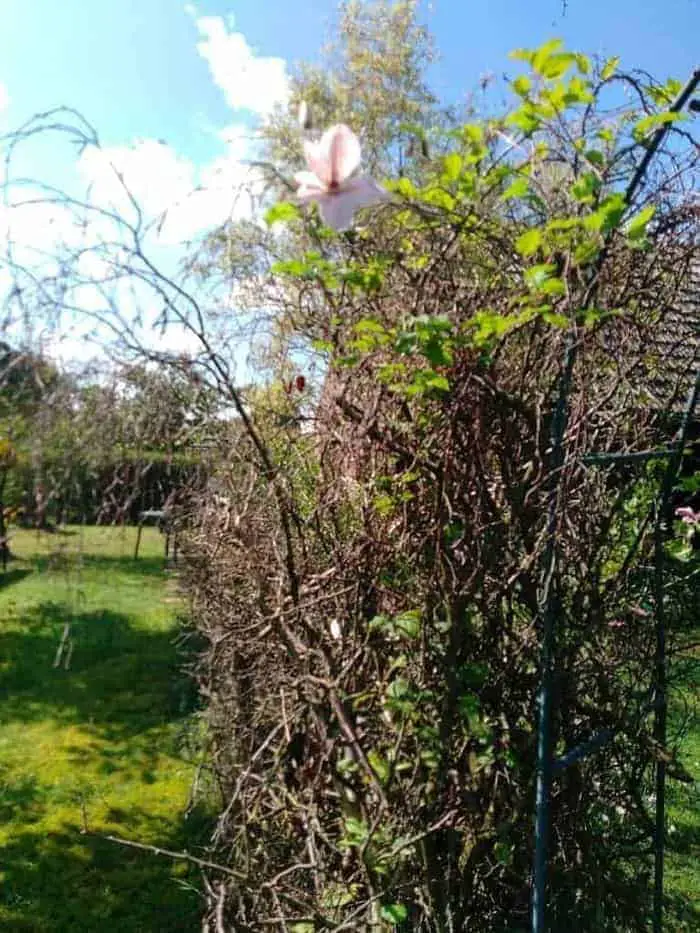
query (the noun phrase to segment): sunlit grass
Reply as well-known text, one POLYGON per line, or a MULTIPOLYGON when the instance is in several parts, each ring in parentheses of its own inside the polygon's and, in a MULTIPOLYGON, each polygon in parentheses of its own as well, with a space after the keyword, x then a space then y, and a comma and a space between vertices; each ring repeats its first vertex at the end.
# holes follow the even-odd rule
POLYGON ((185 818, 194 765, 182 753, 193 728, 193 687, 180 671, 182 660, 174 643, 178 595, 164 566, 162 537, 154 529, 144 529, 138 562, 133 560, 134 529, 68 529, 68 534, 13 533, 11 546, 14 556, 0 586, 0 929, 57 933, 101 931, 194 931, 199 929, 198 875, 186 865, 116 845, 101 838, 107 833, 172 849, 193 848, 204 838, 202 816, 196 812, 185 818), (68 622, 71 640, 55 668, 57 650, 68 622))
POLYGON ((676 661, 676 674, 680 677, 681 685, 671 698, 671 720, 672 730, 681 723, 683 727, 680 744, 680 758, 688 774, 695 778, 694 784, 672 780, 668 781, 668 844, 665 871, 665 889, 671 903, 666 929, 676 931, 695 931, 700 929, 700 718, 698 714, 698 703, 700 699, 700 655, 696 654, 676 661))

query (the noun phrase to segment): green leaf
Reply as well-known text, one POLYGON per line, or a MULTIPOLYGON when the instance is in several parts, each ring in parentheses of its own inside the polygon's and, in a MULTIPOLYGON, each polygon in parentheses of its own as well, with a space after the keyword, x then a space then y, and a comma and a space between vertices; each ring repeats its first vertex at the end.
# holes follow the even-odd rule
POLYGON ((532 86, 532 83, 529 77, 523 75, 515 78, 512 83, 512 87, 516 94, 523 98, 527 96, 532 86))
POLYGON ((598 150, 590 149, 584 153, 584 157, 592 164, 602 168, 605 164, 605 157, 603 153, 598 150))
POLYGON ((643 118, 635 125, 632 131, 632 135, 637 142, 641 142, 650 132, 657 129, 662 126, 675 122, 686 119, 685 115, 674 111, 665 111, 660 113, 651 115, 643 118))
POLYGON ((648 87, 648 91, 655 103, 659 106, 666 106, 672 103, 674 99, 678 96, 682 86, 681 82, 675 79, 669 79, 665 86, 651 85, 648 87))
POLYGON ((644 208, 631 218, 625 228, 626 235, 632 240, 642 239, 646 234, 646 228, 648 223, 655 213, 655 207, 651 205, 644 208))
MULTIPOLYGON (((394 620, 394 627, 398 633, 408 638, 413 639, 417 638, 420 633, 421 621, 421 616, 419 610, 409 610, 397 616, 394 620)), ((449 382, 447 387, 449 388, 449 382)))
POLYGON ((387 335, 387 331, 384 325, 379 321, 373 318, 364 318, 357 322, 354 327, 355 332, 359 335, 374 334, 383 336, 387 335))
POLYGON ((680 489, 687 492, 694 493, 700 491, 700 471, 689 477, 681 479, 678 485, 680 489))
POLYGON ((546 42, 536 49, 532 57, 531 62, 534 71, 541 74, 546 77, 545 70, 549 61, 553 58, 555 53, 562 47, 563 43, 561 39, 553 39, 546 42))
POLYGON ((541 315, 546 324, 563 329, 568 327, 569 321, 565 315, 550 311, 543 311, 541 315))
POLYGON ((596 240, 586 240, 578 245, 574 252, 574 261, 576 265, 583 266, 593 261, 598 255, 600 251, 600 243, 596 240))
POLYGON ((461 130, 461 134, 465 142, 471 146, 479 148, 483 144, 484 136, 484 130, 482 126, 478 124, 465 124, 461 130))
POLYGON ((394 903, 382 905, 380 912, 380 918, 385 921, 396 924, 406 921, 408 914, 407 908, 401 904, 394 903))
POLYGON ((542 241, 542 231, 538 228, 532 228, 519 236, 516 242, 515 246, 518 253, 523 256, 531 256, 537 251, 542 241))
POLYGON ((370 631, 379 630, 391 627, 391 618, 385 615, 381 614, 373 617, 368 624, 368 628, 370 631))
POLYGON ((506 123, 517 126, 524 134, 529 135, 538 129, 541 124, 541 120, 530 103, 526 103, 521 107, 510 113, 506 119, 506 123))
POLYGON ((414 701, 413 696, 409 682, 405 678, 399 677, 392 681, 387 688, 385 699, 386 706, 390 709, 398 712, 407 713, 411 711, 414 706, 414 701))
POLYGON ((455 209, 456 200, 454 196, 442 188, 438 187, 431 187, 422 191, 422 198, 424 202, 447 211, 451 211, 455 209))
POLYGON ((511 860, 514 848, 512 845, 504 842, 499 842, 494 847, 494 856, 499 863, 506 866, 511 860))
POLYGON ((524 61, 528 63, 531 63, 535 53, 530 50, 522 48, 517 49, 513 50, 509 53, 509 58, 516 60, 524 61))
POLYGON ((618 226, 626 208, 626 203, 624 197, 621 193, 616 193, 605 198, 597 210, 584 218, 583 224, 587 229, 600 232, 606 234, 618 226))
POLYGON ((546 78, 551 80, 562 77, 576 62, 575 56, 570 53, 559 53, 547 57, 543 62, 540 69, 541 74, 546 78))
POLYGON ((274 223, 283 222, 287 222, 296 219, 300 216, 300 211, 297 205, 288 201, 281 201, 270 207, 266 212, 264 218, 267 225, 271 227, 274 223))
POLYGON ((524 274, 526 284, 533 290, 540 290, 545 282, 549 279, 556 270, 555 266, 551 264, 539 264, 527 269, 524 274))
POLYGON ((417 190, 413 182, 409 179, 405 177, 402 177, 392 184, 391 187, 394 191, 403 197, 409 199, 415 198, 417 194, 417 190))
POLYGON ((482 311, 475 313, 468 323, 469 327, 474 329, 473 344, 478 347, 487 347, 506 335, 516 327, 532 319, 533 315, 529 309, 525 310, 516 314, 504 315, 491 311, 482 311))
POLYGON ((523 177, 517 177, 502 194, 503 200, 508 200, 514 198, 518 198, 525 197, 529 192, 529 181, 523 177))
POLYGON ((593 95, 591 91, 591 86, 589 81, 585 81, 575 75, 567 84, 564 91, 564 102, 568 107, 577 104, 589 103, 593 101, 593 95))
POLYGON ((478 697, 473 694, 465 694, 459 697, 458 706, 460 714, 470 723, 478 721, 481 713, 481 705, 478 697))
POLYGON ((691 545, 687 540, 675 539, 665 544, 665 551, 673 559, 686 563, 692 559, 694 551, 691 545))
POLYGON ((569 218, 560 218, 553 220, 546 225, 545 231, 547 235, 555 235, 570 232, 580 227, 580 219, 576 217, 571 217, 569 218))
POLYGON ((322 904, 326 909, 337 910, 351 903, 356 898, 358 891, 358 885, 352 885, 332 884, 323 892, 322 899, 322 904))
POLYGON ((341 847, 347 848, 356 846, 359 847, 365 842, 369 831, 367 825, 361 820, 351 816, 346 816, 343 822, 344 835, 340 842, 341 847))
POLYGON ((626 202, 623 194, 617 193, 605 198, 601 204, 600 210, 604 213, 604 221, 601 232, 606 233, 618 226, 626 208, 626 202))
POLYGON ((312 340, 311 344, 312 348, 318 352, 323 353, 328 353, 333 351, 334 347, 333 342, 319 338, 312 340))
POLYGON ((622 316, 625 312, 620 309, 615 309, 607 310, 594 307, 589 307, 578 311, 577 316, 577 320, 587 327, 592 327, 601 322, 610 318, 622 316))
POLYGON ((370 765, 376 774, 379 780, 382 784, 386 784, 390 776, 391 770, 388 761, 379 753, 373 749, 368 752, 367 758, 370 765))
POLYGON ((456 181, 459 177, 462 167, 462 157, 457 153, 450 153, 445 158, 443 164, 443 178, 449 183, 456 181))
POLYGON ((414 374, 412 382, 406 387, 405 391, 408 396, 417 396, 423 394, 430 394, 435 391, 440 393, 449 391, 450 387, 450 383, 446 376, 439 373, 432 369, 419 369, 414 374))
POLYGON ((584 204, 592 203, 596 194, 600 187, 600 181, 597 175, 593 172, 587 172, 580 176, 572 187, 572 193, 575 199, 584 204))
POLYGON ((589 58, 585 55, 581 53, 575 53, 575 57, 578 69, 583 74, 589 74, 591 71, 591 62, 589 58))
POLYGON ((421 616, 419 610, 408 610, 395 617, 391 617, 384 615, 378 615, 372 618, 368 624, 369 631, 384 630, 392 634, 411 639, 415 639, 420 634, 421 616))
POLYGON ((606 81, 610 79, 615 73, 619 64, 620 60, 618 55, 607 60, 602 70, 601 75, 602 80, 606 81))
POLYGON ((273 264, 271 271, 273 275, 286 275, 297 278, 304 276, 309 270, 309 266, 299 260, 289 260, 287 261, 280 261, 273 264))
POLYGON ((407 680, 403 678, 397 678, 389 684, 387 691, 387 696, 395 700, 402 699, 409 695, 410 691, 410 686, 407 680))
POLYGON ((562 279, 558 278, 548 278, 542 285, 540 289, 541 293, 552 296, 558 296, 566 293, 566 286, 562 279))

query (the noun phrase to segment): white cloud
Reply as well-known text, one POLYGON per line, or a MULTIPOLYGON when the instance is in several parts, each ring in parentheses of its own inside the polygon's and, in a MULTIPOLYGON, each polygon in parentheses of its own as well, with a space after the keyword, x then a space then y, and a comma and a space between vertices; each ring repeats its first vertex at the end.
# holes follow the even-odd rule
POLYGON ((173 204, 185 197, 194 186, 194 167, 191 162, 177 155, 172 148, 153 140, 143 140, 132 146, 120 146, 100 148, 90 147, 83 152, 79 162, 80 173, 91 186, 91 202, 108 205, 130 216, 133 211, 127 191, 133 196, 146 218, 151 219, 161 214, 173 204), (123 185, 119 175, 123 177, 123 185))
POLYGON ((82 176, 90 185, 92 202, 113 209, 130 220, 136 220, 136 211, 129 198, 129 191, 142 211, 144 223, 153 225, 157 230, 157 240, 162 245, 174 245, 198 236, 230 219, 238 219, 253 216, 259 184, 257 173, 245 162, 252 152, 250 140, 244 127, 234 125, 219 134, 226 144, 226 153, 199 169, 191 161, 180 156, 168 145, 151 140, 142 141, 130 147, 90 148, 83 153, 79 165, 82 176))
MULTIPOLYGON (((196 348, 194 338, 180 326, 170 326, 163 336, 151 330, 163 304, 149 285, 129 273, 129 231, 98 211, 111 211, 132 223, 141 215, 144 251, 162 270, 175 272, 183 253, 176 247, 203 234, 230 219, 256 218, 262 191, 260 172, 248 164, 257 152, 254 132, 238 121, 218 132, 224 151, 208 163, 198 165, 163 142, 148 138, 129 145, 84 149, 77 162, 78 198, 87 190, 87 207, 54 202, 41 189, 15 188, 9 206, 0 205, 0 256, 11 238, 15 246, 15 259, 40 281, 68 269, 73 283, 65 298, 78 308, 50 338, 51 349, 64 360, 84 358, 109 337, 108 318, 116 308, 123 317, 141 321, 137 337, 147 345, 173 351, 196 348)), ((188 3, 187 12, 194 19, 200 35, 197 50, 208 63, 213 81, 224 93, 229 106, 264 118, 277 103, 288 100, 289 86, 284 59, 256 55, 242 34, 235 32, 232 18, 200 17, 195 7, 188 3)), ((12 287, 7 272, 0 276, 0 297, 12 287)), ((7 103, 7 92, 0 82, 0 112, 7 103)))
POLYGON ((234 109, 243 109, 251 111, 260 116, 268 115, 277 103, 285 104, 289 96, 289 83, 285 60, 281 58, 260 56, 253 51, 242 33, 229 31, 223 17, 207 16, 194 19, 202 39, 196 44, 200 55, 208 62, 213 81, 223 92, 229 105, 234 109))
POLYGON ((11 260, 20 265, 50 264, 57 251, 63 249, 75 250, 80 248, 85 238, 85 227, 81 225, 79 216, 68 204, 54 202, 42 189, 28 187, 12 193, 8 205, 0 205, 0 251, 6 256, 11 251, 11 260))

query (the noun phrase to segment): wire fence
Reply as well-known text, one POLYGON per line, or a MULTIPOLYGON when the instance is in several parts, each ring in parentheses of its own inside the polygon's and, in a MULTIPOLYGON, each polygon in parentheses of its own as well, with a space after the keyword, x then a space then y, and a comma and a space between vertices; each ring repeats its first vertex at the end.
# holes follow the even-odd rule
MULTIPOLYGON (((553 756, 552 702, 556 663, 556 639, 559 610, 554 580, 561 558, 557 532, 559 526, 561 477, 567 454, 566 437, 569 399, 577 353, 575 334, 571 330, 565 350, 551 430, 547 528, 547 540, 542 565, 539 606, 541 623, 540 672, 534 855, 531 924, 531 933, 544 933, 548 929, 547 908, 548 847, 551 825, 552 786, 555 775, 604 747, 614 736, 611 730, 603 730, 591 739, 557 758, 553 756)), ((690 426, 696 411, 700 389, 699 370, 691 387, 674 443, 664 448, 621 454, 587 454, 583 462, 596 466, 646 463, 657 458, 667 461, 654 509, 653 607, 656 644, 653 677, 654 739, 663 748, 667 738, 667 626, 664 589, 666 561, 665 538, 672 521, 671 497, 681 465, 690 426)), ((660 757, 656 763, 655 788, 653 913, 653 933, 660 933, 663 926, 663 905, 666 815, 666 762, 660 757)), ((626 202, 630 203, 668 129, 666 125, 657 131, 626 191, 626 202)), ((674 112, 682 111, 700 83, 700 70, 696 70, 669 109, 674 112)), ((585 308, 593 303, 599 273, 606 255, 604 247, 590 277, 585 308)))

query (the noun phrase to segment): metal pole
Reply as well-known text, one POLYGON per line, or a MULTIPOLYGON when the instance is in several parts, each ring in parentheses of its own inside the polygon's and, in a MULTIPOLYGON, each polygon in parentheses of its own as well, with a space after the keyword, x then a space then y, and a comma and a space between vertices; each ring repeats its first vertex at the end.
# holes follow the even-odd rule
POLYGON ((568 400, 576 354, 575 336, 571 331, 568 336, 557 401, 552 421, 547 528, 547 533, 543 566, 543 580, 539 601, 539 609, 542 620, 542 635, 540 655, 541 679, 538 700, 539 719, 538 727, 535 844, 531 914, 531 933, 545 933, 548 844, 549 839, 552 772, 552 727, 551 716, 555 647, 555 620, 558 609, 555 580, 558 552, 556 536, 561 473, 565 458, 564 441, 568 416, 568 400))

